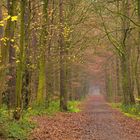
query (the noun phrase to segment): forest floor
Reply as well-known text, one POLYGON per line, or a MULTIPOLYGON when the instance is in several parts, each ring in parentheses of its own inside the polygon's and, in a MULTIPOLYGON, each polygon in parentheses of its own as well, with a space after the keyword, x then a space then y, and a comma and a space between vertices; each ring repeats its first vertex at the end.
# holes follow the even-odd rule
POLYGON ((33 118, 34 121, 37 122, 38 126, 37 128, 33 130, 29 139, 32 140, 140 140, 140 121, 132 118, 130 118, 124 115, 119 111, 115 109, 112 109, 105 101, 102 96, 90 96, 81 106, 82 111, 78 113, 59 113, 54 116, 50 117, 45 116, 41 116, 33 118))

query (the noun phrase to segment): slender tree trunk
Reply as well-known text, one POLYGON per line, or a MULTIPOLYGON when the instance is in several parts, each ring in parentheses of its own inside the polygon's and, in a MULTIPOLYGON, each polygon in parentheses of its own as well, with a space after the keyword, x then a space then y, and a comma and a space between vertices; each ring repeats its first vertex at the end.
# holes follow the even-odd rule
MULTIPOLYGON (((10 64, 8 75, 9 79, 8 84, 8 106, 10 107, 14 107, 15 105, 15 87, 16 81, 15 83, 16 78, 15 61, 15 50, 13 46, 14 46, 14 42, 10 42, 9 45, 9 66, 10 64)), ((14 0, 10 1, 12 0, 9 0, 8 3, 8 11, 9 11, 8 15, 15 16, 17 15, 16 10, 16 6, 17 2, 14 0)), ((10 32, 10 36, 9 38, 14 40, 15 28, 15 22, 13 22, 9 21, 11 22, 10 25, 11 26, 9 31, 9 29, 7 29, 7 32, 10 32)))
MULTIPOLYGON (((2 59, 2 43, 1 40, 3 38, 3 35, 4 35, 4 29, 3 26, 0 26, 0 67, 2 64, 1 64, 2 61, 1 59, 2 59)), ((0 21, 2 21, 3 18, 3 12, 2 12, 2 4, 0 0, 0 21)), ((2 104, 2 92, 0 91, 0 106, 2 104)), ((3 81, 0 82, 0 85, 3 81)), ((0 80, 3 80, 0 78, 0 80)), ((0 72, 2 71, 0 70, 0 72)), ((0 73, 0 75, 2 74, 0 73)), ((0 69, 2 69, 0 68, 0 69)), ((0 86, 1 87, 1 86, 0 86)))
POLYGON ((47 83, 46 81, 47 87, 46 85, 47 89, 46 87, 47 92, 45 93, 47 93, 46 98, 46 107, 48 107, 50 103, 52 95, 53 95, 53 79, 52 81, 53 77, 53 61, 51 49, 52 49, 52 45, 53 33, 54 17, 54 10, 55 6, 54 8, 55 1, 53 0, 52 0, 50 4, 49 11, 52 11, 51 17, 49 18, 48 25, 49 35, 50 37, 48 41, 47 57, 47 67, 48 65, 47 73, 47 77, 46 75, 47 79, 47 83))
POLYGON ((48 22, 48 2, 50 1, 46 0, 41 1, 43 2, 43 16, 44 14, 43 19, 44 17, 43 22, 42 29, 41 33, 42 31, 40 38, 40 49, 41 53, 40 51, 39 67, 39 81, 38 85, 37 98, 37 103, 40 104, 44 102, 45 100, 44 101, 44 96, 46 93, 46 53, 47 33, 48 35, 47 30, 47 26, 46 26, 48 22))
MULTIPOLYGON (((3 47, 1 49, 1 64, 2 68, 0 74, 0 83, 1 89, 0 94, 5 93, 6 93, 6 84, 7 84, 9 89, 7 89, 8 93, 9 94, 5 96, 9 98, 8 104, 9 102, 9 106, 14 103, 14 85, 15 81, 14 76, 14 59, 15 54, 13 46, 14 46, 14 42, 12 41, 14 38, 15 22, 16 21, 11 21, 11 19, 10 17, 7 21, 6 27, 5 28, 4 37, 8 40, 1 42, 3 47), (10 103, 10 99, 12 100, 10 103)), ((12 0, 7 0, 8 15, 13 16, 15 16, 16 6, 16 1, 12 0)), ((2 29, 3 31, 3 28, 2 29)))
MULTIPOLYGON (((140 98, 140 87, 139 74, 138 69, 139 71, 139 66, 140 52, 140 27, 138 29, 138 41, 137 54, 136 62, 135 67, 135 71, 136 85, 137 86, 138 98, 140 98)), ((140 2, 139 0, 137 0, 137 4, 138 14, 138 22, 140 26, 140 2)))
POLYGON ((62 111, 67 111, 67 96, 66 81, 66 58, 65 60, 66 55, 64 35, 63 36, 64 30, 64 8, 63 10, 64 6, 64 2, 63 0, 59 0, 59 12, 60 12, 59 14, 60 18, 59 16, 60 20, 60 37, 59 41, 60 45, 60 107, 62 111))
POLYGON ((121 96, 121 92, 120 81, 121 83, 120 78, 120 63, 118 57, 116 59, 116 82, 117 86, 116 84, 117 90, 117 95, 120 96, 121 96))
POLYGON ((27 110, 30 100, 31 92, 30 88, 31 74, 31 73, 29 69, 30 64, 31 66, 30 57, 30 40, 31 36, 30 32, 31 18, 31 2, 29 1, 27 1, 26 6, 25 21, 25 32, 26 30, 25 35, 25 69, 23 79, 24 83, 23 81, 23 94, 24 104, 24 108, 26 108, 27 110))
POLYGON ((18 120, 19 119, 20 119, 22 107, 22 99, 23 83, 23 77, 25 70, 25 15, 26 11, 25 13, 26 8, 27 0, 21 0, 20 3, 21 14, 20 21, 20 48, 19 46, 20 51, 18 55, 17 64, 16 82, 16 109, 14 113, 14 118, 18 120))

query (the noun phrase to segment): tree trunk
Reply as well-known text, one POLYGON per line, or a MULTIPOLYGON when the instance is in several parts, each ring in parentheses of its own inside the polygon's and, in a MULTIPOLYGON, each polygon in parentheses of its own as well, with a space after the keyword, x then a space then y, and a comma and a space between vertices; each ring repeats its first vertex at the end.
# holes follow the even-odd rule
MULTIPOLYGON (((2 59, 1 61, 2 57, 1 59, 2 55, 2 53, 1 55, 2 51, 2 44, 1 39, 2 39, 4 34, 4 30, 3 26, 0 26, 0 66, 1 64, 2 59)), ((3 18, 2 5, 1 0, 0 3, 0 22, 3 18)), ((2 103, 2 92, 0 90, 0 106, 2 103)), ((1 84, 3 81, 0 82, 1 84)), ((1 77, 0 79, 1 81, 1 77)), ((1 69, 0 71, 1 72, 1 69)), ((1 73, 0 74, 1 76, 1 73)), ((0 85, 0 87, 1 87, 1 86, 0 85)))
MULTIPOLYGON (((15 50, 13 46, 14 46, 14 42, 9 42, 9 66, 10 64, 8 75, 9 79, 8 84, 8 96, 7 94, 8 98, 8 106, 10 107, 14 107, 15 105, 15 87, 16 81, 15 83, 16 77, 15 62, 14 57, 15 59, 15 50)), ((15 16, 16 16, 17 12, 16 14, 16 6, 17 2, 14 0, 10 1, 12 0, 9 0, 8 3, 8 15, 15 16)), ((10 33, 9 37, 10 35, 9 40, 14 39, 15 29, 15 22, 13 22, 9 21, 12 23, 8 24, 12 27, 7 28, 7 33, 10 32, 9 35, 10 33)))
POLYGON ((59 12, 60 12, 59 14, 60 18, 59 16, 60 20, 60 37, 59 41, 60 47, 60 109, 63 111, 67 111, 67 94, 66 79, 67 79, 66 76, 66 61, 65 56, 66 58, 66 53, 65 42, 63 32, 64 34, 64 14, 63 16, 64 11, 63 6, 64 6, 64 2, 63 0, 59 0, 59 12))
POLYGON ((43 0, 43 22, 42 29, 41 33, 42 31, 40 38, 40 49, 41 53, 40 51, 39 67, 39 81, 38 85, 37 98, 37 104, 39 104, 44 103, 45 99, 44 101, 44 96, 46 93, 46 45, 47 41, 46 43, 47 33, 47 27, 46 25, 48 21, 48 2, 50 1, 46 0, 43 0))
MULTIPOLYGON (((135 67, 135 73, 136 83, 138 95, 138 98, 140 98, 140 84, 139 77, 140 79, 139 75, 139 71, 138 73, 139 69, 139 65, 140 53, 140 27, 138 27, 138 41, 137 54, 136 62, 135 67)), ((138 23, 140 26, 140 1, 138 0, 137 0, 137 4, 138 14, 138 23)))
POLYGON ((20 119, 22 107, 22 99, 23 83, 23 77, 25 70, 25 13, 27 0, 21 0, 20 3, 21 14, 20 21, 20 48, 19 46, 20 51, 18 55, 17 62, 17 67, 16 82, 16 109, 14 113, 14 117, 16 120, 20 119))
POLYGON ((130 27, 130 23, 129 18, 128 20, 125 16, 129 17, 130 13, 129 14, 130 10, 129 12, 130 9, 129 7, 130 5, 130 1, 128 0, 124 0, 122 3, 122 9, 123 15, 125 15, 122 20, 122 45, 123 53, 121 59, 122 78, 122 86, 124 98, 124 102, 123 103, 127 105, 127 104, 131 104, 135 103, 135 101, 132 88, 132 80, 131 73, 132 75, 130 68, 131 67, 130 64, 130 60, 131 48, 129 44, 130 27))
POLYGON ((129 68, 128 64, 127 60, 128 61, 126 57, 125 56, 121 59, 121 63, 122 75, 122 86, 124 99, 123 103, 127 105, 128 104, 129 104, 133 103, 133 99, 131 99, 131 86, 130 83, 131 85, 130 81, 129 76, 130 78, 128 70, 129 69, 128 66, 129 68))

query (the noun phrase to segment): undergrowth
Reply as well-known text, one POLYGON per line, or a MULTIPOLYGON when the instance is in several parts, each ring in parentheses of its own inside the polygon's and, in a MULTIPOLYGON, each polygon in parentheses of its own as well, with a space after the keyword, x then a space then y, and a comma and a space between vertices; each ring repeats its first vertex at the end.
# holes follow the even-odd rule
POLYGON ((140 119, 140 105, 138 104, 130 105, 126 105, 119 103, 113 103, 111 104, 112 108, 116 108, 120 109, 120 111, 124 113, 126 116, 130 117, 134 117, 140 119))
MULTIPOLYGON (((29 134, 36 126, 36 125, 32 120, 31 122, 31 118, 32 116, 45 115, 52 115, 60 111, 59 106, 59 101, 52 101, 47 109, 46 110, 45 105, 33 105, 32 109, 30 106, 27 110, 23 110, 21 119, 18 121, 14 120, 12 116, 13 112, 13 110, 8 110, 6 106, 4 106, 0 108, 0 138, 11 140, 26 140, 29 134)), ((71 101, 69 102, 68 103, 68 112, 78 112, 81 110, 78 107, 78 105, 81 103, 78 101, 71 101)))
POLYGON ((24 113, 22 117, 19 121, 14 120, 12 116, 13 111, 11 109, 10 111, 4 106, 5 107, 1 107, 0 112, 0 138, 11 140, 26 140, 29 133, 36 126, 35 123, 32 122, 29 117, 26 117, 24 113))
POLYGON ((138 116, 140 117, 140 105, 138 104, 134 105, 121 105, 121 110, 125 113, 127 113, 138 116))
POLYGON ((68 111, 71 112, 77 113, 80 112, 79 106, 80 102, 81 101, 69 101, 68 104, 68 111))

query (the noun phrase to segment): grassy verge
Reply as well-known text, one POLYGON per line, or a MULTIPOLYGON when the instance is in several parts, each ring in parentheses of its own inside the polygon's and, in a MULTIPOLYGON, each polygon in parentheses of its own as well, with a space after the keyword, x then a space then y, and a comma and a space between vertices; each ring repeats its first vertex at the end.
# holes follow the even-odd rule
POLYGON ((139 104, 133 105, 124 105, 120 103, 112 103, 110 104, 112 108, 114 108, 119 109, 122 113, 128 117, 139 119, 140 119, 140 105, 139 104))
MULTIPOLYGON (((33 116, 44 115, 52 115, 60 111, 59 106, 59 101, 53 101, 47 109, 42 105, 39 106, 35 105, 31 108, 29 108, 23 112, 22 118, 18 121, 13 120, 12 117, 12 110, 9 111, 6 106, 1 107, 0 112, 0 138, 2 138, 10 140, 20 139, 21 140, 26 140, 29 134, 36 126, 36 124, 32 122, 30 118, 33 116)), ((76 113, 80 111, 80 109, 78 107, 80 103, 79 101, 72 101, 68 102, 68 112, 74 112, 76 113)))
POLYGON ((29 132, 34 128, 35 128, 35 124, 32 122, 31 122, 30 118, 27 117, 23 115, 23 117, 18 121, 13 120, 12 117, 12 113, 11 109, 10 112, 6 107, 2 107, 0 110, 0 137, 4 139, 14 140, 17 139, 24 140, 26 139, 29 132))

